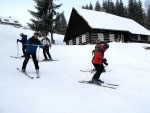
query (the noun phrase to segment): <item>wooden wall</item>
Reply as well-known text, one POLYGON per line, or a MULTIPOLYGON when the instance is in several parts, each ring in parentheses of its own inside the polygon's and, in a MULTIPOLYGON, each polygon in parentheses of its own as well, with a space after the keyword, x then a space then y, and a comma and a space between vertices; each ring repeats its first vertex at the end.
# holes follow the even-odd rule
MULTIPOLYGON (((98 39, 98 34, 102 34, 104 38, 103 42, 101 39, 102 44, 104 42, 110 42, 113 40, 110 40, 110 34, 113 34, 113 39, 114 37, 113 41, 118 42, 129 42, 127 41, 136 42, 143 42, 150 43, 150 37, 142 35, 130 34, 126 32, 114 32, 98 31, 95 31, 91 32, 87 32, 77 37, 72 39, 72 44, 70 45, 80 45, 91 44, 95 44, 96 42, 97 37, 98 39), (83 42, 83 37, 85 37, 85 42, 83 42), (125 38, 128 38, 126 41, 125 38), (125 35, 129 34, 128 35, 128 36, 125 35)), ((69 42, 68 43, 70 46, 69 42)))

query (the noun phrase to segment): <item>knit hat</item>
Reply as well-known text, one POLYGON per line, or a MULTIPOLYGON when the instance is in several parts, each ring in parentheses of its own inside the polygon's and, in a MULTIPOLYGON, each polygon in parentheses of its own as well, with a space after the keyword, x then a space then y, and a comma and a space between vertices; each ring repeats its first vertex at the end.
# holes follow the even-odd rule
POLYGON ((25 34, 21 33, 20 32, 20 36, 23 36, 25 34))

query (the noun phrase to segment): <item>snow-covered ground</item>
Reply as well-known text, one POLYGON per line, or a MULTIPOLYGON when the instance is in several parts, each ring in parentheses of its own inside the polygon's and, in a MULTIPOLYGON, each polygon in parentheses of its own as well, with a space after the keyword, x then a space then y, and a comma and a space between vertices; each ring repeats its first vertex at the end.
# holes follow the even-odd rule
MULTIPOLYGON (((18 35, 22 32, 26 34, 30 37, 33 33, 33 31, 6 26, 0 25, 0 82, 0 113, 150 113, 150 89, 150 51, 143 49, 143 46, 149 46, 149 44, 129 43, 110 43, 110 48, 106 52, 105 57, 107 58, 109 65, 105 68, 112 71, 101 74, 101 79, 108 83, 114 83, 120 85, 115 89, 111 89, 88 84, 81 84, 76 81, 83 80, 90 80, 94 74, 90 73, 86 73, 80 72, 80 69, 89 70, 93 67, 91 63, 92 55, 92 51, 95 45, 84 45, 76 46, 78 45, 66 46, 63 42, 63 36, 55 35, 54 37, 58 45, 53 45, 50 51, 53 59, 57 59, 60 61, 50 62, 39 62, 40 70, 40 78, 30 79, 21 73, 16 69, 17 67, 21 68, 24 59, 18 59, 10 58, 10 56, 15 56, 18 54, 17 50, 17 46, 16 39, 21 37, 18 35)), ((27 66, 27 71, 30 76, 36 77, 34 66, 32 60, 30 60, 27 66)), ((44 57, 43 56, 42 49, 37 49, 37 56, 41 61, 44 57)), ((19 44, 19 55, 22 55, 21 44, 19 44)))

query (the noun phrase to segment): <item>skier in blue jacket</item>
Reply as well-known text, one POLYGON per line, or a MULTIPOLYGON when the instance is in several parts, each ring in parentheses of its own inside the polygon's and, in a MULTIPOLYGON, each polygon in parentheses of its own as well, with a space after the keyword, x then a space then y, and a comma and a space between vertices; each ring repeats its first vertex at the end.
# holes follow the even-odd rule
POLYGON ((37 32, 36 32, 33 34, 35 35, 28 39, 26 46, 27 45, 26 51, 26 55, 22 66, 22 72, 26 73, 26 67, 30 57, 31 55, 35 66, 36 72, 37 73, 39 73, 39 67, 38 62, 36 56, 36 51, 39 45, 40 48, 43 48, 43 46, 39 39, 38 38, 39 33, 37 32))
POLYGON ((22 49, 23 55, 20 57, 25 57, 26 51, 26 49, 27 45, 26 47, 27 39, 27 35, 26 35, 22 33, 19 35, 23 38, 19 40, 20 39, 17 39, 17 43, 20 42, 22 43, 22 49))

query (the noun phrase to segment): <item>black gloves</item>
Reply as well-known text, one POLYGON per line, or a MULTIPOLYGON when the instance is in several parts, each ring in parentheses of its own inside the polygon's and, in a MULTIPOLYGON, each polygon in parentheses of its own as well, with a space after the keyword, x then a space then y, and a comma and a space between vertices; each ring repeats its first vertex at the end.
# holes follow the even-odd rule
POLYGON ((103 58, 102 61, 106 66, 108 66, 107 59, 105 58, 103 58))
POLYGON ((102 62, 107 66, 108 66, 108 63, 106 62, 102 62))
POLYGON ((107 62, 107 59, 105 58, 101 59, 104 61, 102 62, 107 62))
POLYGON ((17 39, 17 44, 19 41, 19 39, 17 39))

